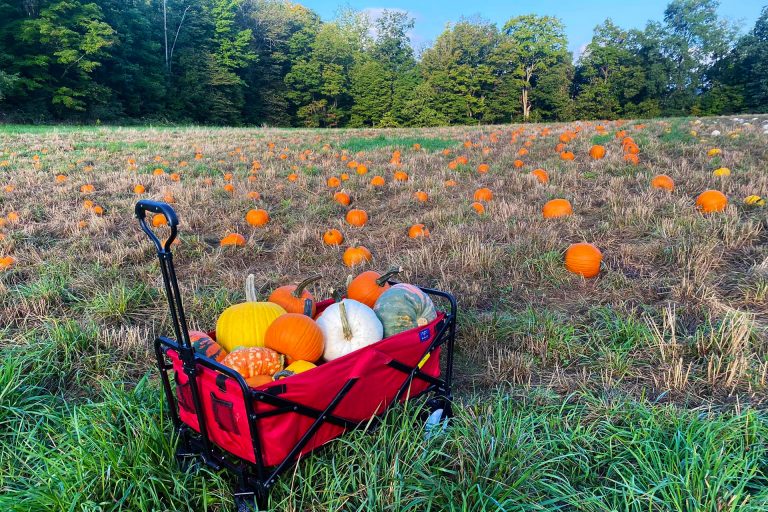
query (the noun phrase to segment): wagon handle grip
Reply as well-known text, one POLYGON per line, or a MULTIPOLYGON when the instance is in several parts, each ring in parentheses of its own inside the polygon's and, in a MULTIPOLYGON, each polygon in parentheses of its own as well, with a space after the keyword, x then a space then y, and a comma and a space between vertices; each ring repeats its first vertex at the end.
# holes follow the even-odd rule
POLYGON ((141 200, 136 203, 135 210, 135 216, 139 221, 142 229, 153 242, 157 250, 158 254, 166 253, 170 253, 170 248, 177 235, 178 217, 172 207, 166 203, 158 201, 148 200, 141 200), (163 214, 165 217, 171 230, 171 234, 163 244, 147 223, 146 216, 147 211, 157 214, 163 214))

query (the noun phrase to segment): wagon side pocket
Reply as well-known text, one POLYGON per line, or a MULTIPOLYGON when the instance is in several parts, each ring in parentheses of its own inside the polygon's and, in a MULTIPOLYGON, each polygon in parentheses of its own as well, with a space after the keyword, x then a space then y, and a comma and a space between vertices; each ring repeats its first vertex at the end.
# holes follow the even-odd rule
POLYGON ((214 418, 218 426, 224 431, 238 435, 240 434, 234 415, 233 408, 233 403, 219 398, 213 393, 213 392, 211 393, 212 409, 214 418))

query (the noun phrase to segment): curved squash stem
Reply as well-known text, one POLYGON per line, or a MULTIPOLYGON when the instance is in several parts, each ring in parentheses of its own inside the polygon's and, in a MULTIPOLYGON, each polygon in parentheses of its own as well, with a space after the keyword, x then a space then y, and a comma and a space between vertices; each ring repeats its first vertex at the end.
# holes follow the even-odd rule
POLYGON ((344 338, 348 341, 352 339, 353 335, 348 319, 344 302, 343 301, 339 303, 339 308, 340 316, 342 324, 344 338))
POLYGON ((305 288, 311 284, 321 279, 323 277, 320 275, 316 275, 306 279, 298 284, 293 292, 293 297, 300 298, 305 288))
POLYGON ((255 277, 253 274, 249 274, 246 279, 245 289, 246 299, 247 302, 255 302, 258 300, 257 297, 255 281, 255 277))
POLYGON ((376 284, 380 287, 385 285, 391 277, 392 277, 404 271, 402 267, 393 267, 387 272, 381 276, 376 280, 376 284))

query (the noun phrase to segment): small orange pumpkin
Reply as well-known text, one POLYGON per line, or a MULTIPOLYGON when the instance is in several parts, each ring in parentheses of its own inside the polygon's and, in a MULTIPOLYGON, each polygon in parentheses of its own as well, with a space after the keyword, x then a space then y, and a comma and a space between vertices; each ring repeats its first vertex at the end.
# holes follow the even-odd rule
POLYGON ((483 204, 479 202, 473 202, 471 205, 472 209, 479 215, 481 215, 485 213, 485 208, 483 204))
POLYGON ((417 201, 422 203, 426 203, 428 201, 429 197, 427 193, 423 191, 417 191, 414 195, 417 201))
POLYGON ((409 229, 408 234, 409 238, 413 239, 418 238, 426 238, 430 236, 430 232, 425 226, 424 224, 413 224, 409 229))
POLYGON ((267 211, 263 209, 251 209, 246 213, 245 220, 249 225, 258 227, 266 225, 270 219, 269 215, 267 211))
POLYGON ((340 186, 341 182, 339 178, 334 176, 327 178, 327 186, 331 188, 336 188, 340 186))
POLYGON ((381 275, 374 271, 367 271, 363 272, 350 281, 347 290, 347 297, 362 303, 372 308, 378 299, 390 286, 388 280, 404 270, 401 268, 393 268, 381 275))
POLYGON ((332 245, 336 246, 341 244, 343 242, 344 238, 342 234, 339 230, 335 229, 328 229, 323 235, 323 242, 327 245, 332 245))
POLYGON ((323 355, 324 345, 323 333, 312 318, 303 314, 289 312, 275 319, 266 330, 265 337, 265 347, 285 355, 289 364, 297 360, 303 360, 315 363, 323 355))
POLYGON ((222 238, 220 242, 220 246, 224 247, 225 246, 244 246, 246 242, 244 237, 240 234, 236 233, 231 233, 222 238))
POLYGON ((344 206, 348 206, 350 204, 351 200, 350 196, 347 193, 343 191, 339 191, 339 192, 334 193, 333 198, 336 202, 344 206))
POLYGON ((369 250, 363 246, 359 246, 357 247, 350 247, 346 249, 342 257, 344 264, 349 267, 353 267, 371 261, 372 256, 369 250))
POLYGON ((602 259, 602 254, 599 249, 590 243, 582 242, 573 244, 566 250, 565 257, 565 266, 570 272, 575 273, 587 278, 595 277, 599 272, 602 259))
POLYGON ((720 212, 726 209, 728 201, 726 196, 722 192, 715 190, 706 190, 699 195, 696 200, 696 205, 702 212, 707 213, 720 212))
POLYGON ((669 176, 662 174, 663 175, 658 175, 651 179, 651 188, 661 189, 670 191, 674 190, 674 181, 669 176))
POLYGON ((402 182, 408 181, 409 177, 407 173, 403 171, 397 171, 394 173, 394 177, 395 181, 402 182))
POLYGON ((543 205, 542 212, 544 218, 556 218, 571 215, 573 212, 571 204, 568 200, 559 198, 551 200, 543 205))
POLYGON ((536 169, 530 173, 541 183, 544 184, 548 183, 549 179, 548 173, 543 169, 536 169))
POLYGON ((589 156, 595 160, 599 160, 605 157, 606 153, 606 148, 601 145, 593 145, 589 151, 589 156))
POLYGON ((286 285, 276 288, 269 296, 268 301, 279 305, 289 313, 304 313, 307 306, 306 301, 311 300, 311 316, 314 316, 316 309, 315 300, 311 293, 305 289, 308 286, 322 278, 318 274, 304 280, 297 285, 286 285))
POLYGON ((493 199, 493 195, 492 191, 488 188, 480 188, 475 191, 473 196, 474 200, 479 202, 482 201, 489 201, 493 199))
POLYGON ((221 364, 229 367, 241 374, 249 385, 260 385, 269 381, 262 378, 257 381, 249 382, 249 379, 256 377, 270 377, 283 368, 283 357, 274 350, 264 347, 247 347, 237 349, 229 353, 221 360, 221 364))
POLYGON ((365 225, 368 221, 368 216, 365 210, 359 209, 352 209, 347 212, 346 219, 349 224, 356 227, 361 227, 365 225))
POLYGON ((385 181, 383 177, 379 175, 375 176, 371 179, 370 184, 373 186, 383 186, 385 185, 385 181))

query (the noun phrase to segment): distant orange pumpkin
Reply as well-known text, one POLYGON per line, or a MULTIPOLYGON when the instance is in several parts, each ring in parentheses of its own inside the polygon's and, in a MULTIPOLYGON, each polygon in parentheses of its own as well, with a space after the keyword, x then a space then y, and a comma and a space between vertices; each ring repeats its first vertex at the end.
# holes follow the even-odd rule
POLYGON ((699 195, 696 200, 696 205, 702 212, 707 213, 721 212, 726 208, 728 201, 726 196, 722 192, 715 190, 706 190, 699 195))
POLYGON ((661 189, 670 191, 674 190, 674 182, 671 177, 663 174, 662 175, 658 175, 651 179, 651 188, 661 189))
POLYGON ((410 239, 419 238, 425 238, 430 236, 430 231, 426 228, 424 224, 414 224, 409 228, 408 235, 410 239))
POLYGON ((220 242, 220 246, 224 247, 225 246, 245 246, 245 238, 241 234, 235 233, 231 233, 222 238, 220 242))
POLYGON ((587 278, 595 277, 599 274, 602 258, 602 254, 598 248, 591 244, 586 242, 573 244, 566 250, 565 257, 565 266, 570 272, 575 273, 587 278))
POLYGON ((338 246, 343 242, 344 238, 342 234, 339 230, 335 229, 328 229, 323 235, 323 242, 327 245, 338 246))
POLYGON ((543 218, 556 218, 571 215, 573 212, 571 204, 568 200, 559 198, 557 199, 553 199, 544 204, 542 211, 543 218))
POLYGON ((487 188, 480 188, 475 191, 473 196, 474 200, 479 202, 484 201, 489 201, 493 199, 493 194, 491 190, 487 188))
POLYGON ((258 227, 266 225, 270 219, 269 215, 267 211, 263 209, 252 209, 247 212, 245 217, 246 221, 249 225, 258 227))

